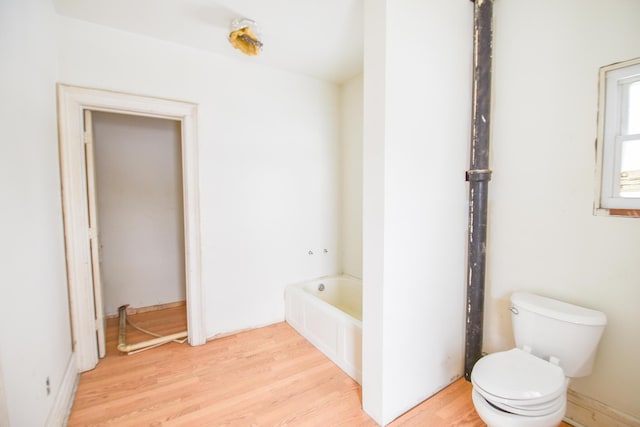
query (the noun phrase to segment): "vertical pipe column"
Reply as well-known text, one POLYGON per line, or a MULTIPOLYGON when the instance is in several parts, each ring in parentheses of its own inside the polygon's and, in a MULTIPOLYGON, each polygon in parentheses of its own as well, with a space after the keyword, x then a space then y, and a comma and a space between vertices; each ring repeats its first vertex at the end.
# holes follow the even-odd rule
POLYGON ((489 164, 491 94, 492 42, 493 0, 474 0, 474 6, 473 107, 470 164, 470 168, 466 174, 466 179, 469 183, 469 209, 467 302, 465 353, 465 379, 470 380, 471 371, 476 362, 480 359, 482 350, 486 253, 487 208, 488 186, 491 175, 489 164))

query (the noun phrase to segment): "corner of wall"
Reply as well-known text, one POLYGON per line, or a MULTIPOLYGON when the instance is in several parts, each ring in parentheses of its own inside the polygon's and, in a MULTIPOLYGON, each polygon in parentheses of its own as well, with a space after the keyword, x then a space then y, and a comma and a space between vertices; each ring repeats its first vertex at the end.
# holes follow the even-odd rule
POLYGON ((45 425, 47 427, 56 427, 65 426, 70 413, 78 383, 79 377, 75 353, 71 353, 69 360, 54 402, 45 425))

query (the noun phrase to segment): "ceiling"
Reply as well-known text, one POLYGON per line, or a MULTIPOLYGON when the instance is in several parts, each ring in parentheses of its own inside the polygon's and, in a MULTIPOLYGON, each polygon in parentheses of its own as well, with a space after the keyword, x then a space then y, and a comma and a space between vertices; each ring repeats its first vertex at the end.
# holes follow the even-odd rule
POLYGON ((362 72, 363 50, 363 0, 53 0, 58 14, 205 50, 246 61, 274 67, 336 83, 341 83, 362 72), (235 18, 246 18, 254 20, 258 24, 264 48, 258 57, 248 57, 231 47, 228 41, 231 21, 235 18))

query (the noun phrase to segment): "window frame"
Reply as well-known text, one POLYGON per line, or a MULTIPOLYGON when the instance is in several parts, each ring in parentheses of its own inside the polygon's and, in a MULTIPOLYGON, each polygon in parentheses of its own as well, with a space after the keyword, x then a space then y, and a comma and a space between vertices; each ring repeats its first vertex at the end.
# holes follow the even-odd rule
POLYGON ((629 60, 609 65, 600 68, 599 79, 598 130, 596 145, 596 174, 597 178, 594 211, 595 215, 610 215, 634 217, 640 217, 640 197, 620 197, 615 194, 614 188, 619 185, 619 175, 620 165, 620 147, 623 141, 630 139, 628 135, 622 135, 622 128, 627 125, 621 117, 622 105, 626 100, 626 96, 621 90, 621 86, 640 81, 640 58, 629 60))

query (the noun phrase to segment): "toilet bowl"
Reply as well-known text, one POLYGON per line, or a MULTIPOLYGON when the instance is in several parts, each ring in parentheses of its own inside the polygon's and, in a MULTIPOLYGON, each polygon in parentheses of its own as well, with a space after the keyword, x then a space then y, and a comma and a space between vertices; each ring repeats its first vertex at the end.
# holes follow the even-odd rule
POLYGON ((479 360, 473 370, 471 380, 473 386, 472 399, 479 416, 491 427, 547 427, 556 426, 563 418, 566 408, 566 393, 568 381, 560 367, 537 357, 524 350, 516 348, 508 351, 491 354, 479 360))
POLYGON ((502 411, 494 407, 490 404, 474 389, 472 392, 472 398, 476 411, 482 420, 486 423, 488 427, 546 427, 557 426, 563 419, 566 409, 566 399, 562 399, 562 404, 558 410, 549 414, 542 416, 526 416, 518 415, 502 411))
POLYGON ((511 297, 511 309, 516 348, 490 354, 477 361, 471 373, 473 403, 480 418, 490 427, 556 427, 565 416, 567 391, 570 378, 586 376, 591 373, 598 344, 606 324, 606 317, 604 313, 545 297, 526 293, 514 293, 511 297))

